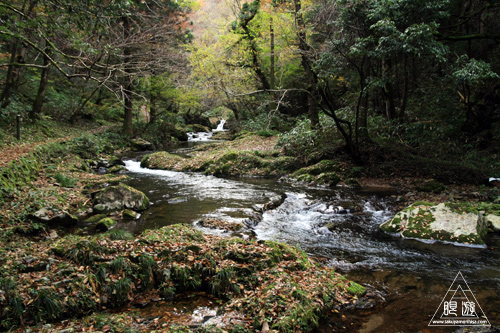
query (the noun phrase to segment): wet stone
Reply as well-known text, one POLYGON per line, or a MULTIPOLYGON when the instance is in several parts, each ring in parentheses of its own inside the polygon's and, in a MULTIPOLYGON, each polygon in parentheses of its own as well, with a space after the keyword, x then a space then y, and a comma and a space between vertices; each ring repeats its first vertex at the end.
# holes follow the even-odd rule
POLYGON ((41 209, 34 213, 32 217, 35 221, 45 223, 52 227, 63 226, 67 227, 76 225, 78 221, 76 217, 63 210, 47 207, 41 209))

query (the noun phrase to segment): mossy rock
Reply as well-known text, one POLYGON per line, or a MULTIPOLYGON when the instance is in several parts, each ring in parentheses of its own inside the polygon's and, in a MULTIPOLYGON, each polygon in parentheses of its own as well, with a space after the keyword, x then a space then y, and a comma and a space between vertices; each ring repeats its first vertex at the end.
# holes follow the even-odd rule
POLYGON ((141 162, 141 167, 147 168, 160 169, 171 170, 176 169, 176 165, 184 158, 177 155, 168 153, 169 152, 160 151, 144 156, 141 162))
POLYGON ((338 172, 342 171, 341 170, 340 164, 338 162, 330 160, 323 160, 311 166, 310 166, 302 168, 293 173, 292 176, 293 177, 299 176, 303 174, 308 174, 312 175, 317 176, 323 173, 338 172))
POLYGON ((485 216, 486 222, 487 220, 488 225, 492 230, 496 232, 500 232, 500 216, 490 214, 485 216))
POLYGON ((121 183, 117 186, 110 186, 98 192, 94 198, 94 210, 99 213, 105 213, 127 209, 131 209, 137 211, 145 210, 149 205, 149 200, 144 193, 130 186, 121 183))
POLYGON ((134 139, 130 140, 130 145, 134 151, 145 151, 150 150, 153 148, 153 144, 152 143, 141 138, 136 138, 138 139, 134 139))
POLYGON ((218 160, 222 163, 226 163, 227 162, 236 160, 239 156, 240 155, 236 152, 229 152, 225 154, 218 160))
POLYGON ((88 224, 94 224, 107 217, 107 215, 103 214, 96 214, 98 215, 94 215, 84 220, 83 223, 88 224))
POLYGON ((234 133, 231 131, 222 131, 220 132, 216 132, 212 135, 211 139, 214 140, 233 140, 234 138, 234 133))
POLYGON ((443 203, 436 205, 431 205, 425 202, 420 203, 416 203, 411 206, 404 209, 395 215, 395 217, 380 225, 381 230, 392 234, 396 233, 403 237, 416 239, 478 245, 485 246, 484 238, 487 232, 487 223, 481 215, 476 213, 459 210, 452 204, 448 203, 443 203))
POLYGON ((125 166, 125 164, 121 159, 116 156, 110 156, 108 159, 108 163, 110 167, 121 165, 121 166, 125 166))
POLYGON ((334 172, 324 172, 326 173, 321 173, 321 174, 317 176, 317 181, 326 184, 330 186, 334 186, 338 183, 340 182, 340 177, 334 172))
POLYGON ((49 207, 45 207, 35 212, 31 217, 33 221, 44 223, 51 227, 55 227, 59 226, 68 227, 74 226, 78 223, 78 218, 71 214, 66 211, 60 209, 49 207))
POLYGON ((108 173, 112 173, 114 174, 122 172, 127 171, 127 168, 121 165, 115 165, 107 170, 108 173))
POLYGON ((138 218, 140 215, 140 214, 134 211, 129 209, 125 209, 122 213, 122 217, 125 219, 133 220, 138 218))
POLYGON ((316 179, 316 177, 310 174, 303 174, 295 178, 298 180, 296 181, 305 182, 314 182, 316 179))
POLYGON ((111 218, 107 217, 98 221, 96 225, 96 230, 103 231, 103 232, 107 231, 116 225, 117 222, 111 218))

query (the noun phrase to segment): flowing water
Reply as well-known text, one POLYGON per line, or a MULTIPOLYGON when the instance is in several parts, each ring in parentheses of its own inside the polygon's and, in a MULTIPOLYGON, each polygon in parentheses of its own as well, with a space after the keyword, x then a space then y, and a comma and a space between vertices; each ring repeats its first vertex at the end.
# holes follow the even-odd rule
MULTIPOLYGON (((365 309, 359 309, 339 319, 335 318, 322 325, 322 331, 383 332, 452 332, 459 327, 448 327, 436 328, 427 326, 458 272, 462 273, 481 307, 491 324, 500 325, 500 237, 496 235, 489 236, 487 249, 473 248, 448 244, 431 244, 391 237, 380 232, 378 225, 394 215, 392 197, 386 193, 359 192, 346 188, 317 188, 278 182, 271 180, 246 178, 242 179, 217 178, 200 174, 147 169, 141 168, 138 161, 128 160, 126 164, 130 178, 129 184, 146 193, 153 205, 135 222, 122 226, 134 232, 179 223, 196 224, 200 219, 211 217, 244 224, 253 214, 252 206, 265 204, 273 196, 286 194, 286 200, 276 209, 265 212, 260 222, 245 229, 239 236, 251 235, 259 239, 274 240, 298 246, 330 266, 372 289, 379 306, 365 309)), ((205 228, 205 232, 228 235, 205 228)))

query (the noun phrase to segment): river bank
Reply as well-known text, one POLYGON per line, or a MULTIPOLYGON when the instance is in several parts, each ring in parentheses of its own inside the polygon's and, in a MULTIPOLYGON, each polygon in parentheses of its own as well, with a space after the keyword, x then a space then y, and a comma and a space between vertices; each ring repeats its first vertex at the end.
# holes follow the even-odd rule
MULTIPOLYGON (((96 236, 90 227, 66 235, 66 229, 49 229, 42 225, 24 219, 40 205, 52 204, 72 213, 87 212, 92 206, 91 193, 102 185, 124 181, 127 177, 122 174, 97 174, 92 168, 110 170, 109 164, 90 163, 82 156, 70 156, 66 147, 90 147, 89 142, 100 142, 95 138, 85 138, 44 151, 45 161, 33 171, 33 180, 16 186, 3 201, 4 232, 1 239, 3 252, 2 289, 7 297, 2 298, 8 327, 30 323, 20 313, 26 314, 33 323, 53 322, 50 327, 36 326, 32 330, 85 329, 109 330, 115 321, 142 330, 162 329, 168 331, 178 329, 157 317, 108 313, 100 316, 92 315, 81 320, 60 321, 74 316, 76 310, 80 316, 97 309, 117 307, 124 304, 134 307, 144 306, 144 298, 155 300, 167 297, 159 294, 160 287, 167 279, 162 274, 168 269, 171 275, 170 279, 179 289, 173 292, 178 299, 185 290, 195 291, 199 287, 216 297, 213 303, 226 305, 246 299, 240 305, 244 310, 241 316, 241 326, 251 330, 260 329, 264 318, 273 327, 298 327, 308 331, 327 310, 347 326, 359 321, 344 319, 347 314, 344 310, 356 303, 370 302, 374 297, 371 291, 365 297, 355 296, 348 290, 353 284, 332 271, 336 265, 329 259, 319 266, 295 248, 275 243, 260 243, 254 240, 236 240, 233 247, 248 249, 249 254, 264 253, 255 259, 246 252, 227 257, 216 258, 214 265, 206 256, 207 252, 214 256, 234 251, 219 247, 227 240, 201 234, 193 229, 180 229, 189 239, 171 240, 170 233, 177 233, 177 227, 168 227, 162 232, 168 234, 168 245, 162 240, 150 243, 151 232, 140 233, 133 237, 129 233, 116 230, 96 236), (297 289, 296 283, 318 268, 325 272, 311 277, 310 284, 337 293, 326 298, 337 304, 344 302, 347 308, 328 305, 318 289, 310 290, 297 289), (258 275, 251 281, 247 281, 248 270, 246 266, 255 264, 254 260, 267 262, 268 268, 252 272, 258 275), (176 280, 172 276, 173 266, 185 269, 180 274, 188 281, 176 280), (275 319, 297 320, 298 316, 308 318, 305 323, 284 322, 275 319), (289 295, 280 293, 284 285, 296 290, 289 295), (226 288, 223 293, 212 287, 220 278, 220 288, 226 288), (175 242, 183 243, 178 248, 165 250, 164 246, 176 246, 175 242), (220 297, 224 293, 235 293, 230 300, 220 297), (294 301, 302 303, 306 300, 305 308, 298 307, 294 301), (291 310, 307 312, 288 315, 291 310), (117 253, 115 248, 123 248, 124 254, 117 253), (221 267, 227 276, 218 276, 221 267), (291 300, 292 308, 283 306, 291 300), (75 298, 84 300, 88 303, 78 303, 75 298), (148 273, 150 279, 139 276, 148 273), (236 268, 226 273, 227 267, 236 268), (269 297, 269 302, 259 302, 269 297), (116 270, 116 265, 124 266, 116 270), (70 282, 68 276, 75 280, 70 282)), ((463 200, 478 201, 495 195, 495 189, 477 187, 465 189, 468 185, 448 185, 440 193, 421 191, 415 186, 423 183, 403 178, 396 181, 390 179, 363 177, 363 171, 345 162, 320 162, 301 168, 289 158, 284 158, 276 147, 276 138, 247 136, 233 142, 204 146, 188 152, 191 156, 181 163, 178 155, 167 160, 182 171, 197 168, 206 174, 229 175, 221 171, 228 170, 232 175, 261 176, 276 176, 288 173, 306 188, 346 188, 377 189, 388 193, 396 208, 418 199, 448 200, 452 197, 463 200), (335 173, 339 179, 335 186, 324 181, 336 179, 329 173, 335 173), (287 168, 260 168, 264 165, 270 166, 283 165, 287 168)), ((358 276, 351 270, 350 276, 361 282, 366 279, 365 275, 358 276)), ((385 280, 377 278, 370 282, 385 280)), ((92 159, 99 160, 96 154, 92 159)))
MULTIPOLYGON (((127 177, 114 171, 110 156, 105 151, 111 151, 110 140, 101 141, 99 137, 85 135, 65 142, 54 142, 24 154, 3 168, 2 205, 2 234, 0 238, 1 259, 0 281, 1 329, 8 331, 34 331, 51 332, 59 330, 114 330, 97 312, 125 306, 141 307, 154 301, 174 299, 188 292, 204 291, 216 298, 219 314, 231 314, 237 320, 224 329, 232 331, 253 331, 265 325, 278 330, 311 330, 328 311, 341 313, 346 306, 354 304, 365 292, 365 288, 307 257, 304 252, 285 244, 209 236, 186 226, 174 226, 143 232, 135 236, 123 230, 113 230, 103 234, 97 233, 90 225, 79 229, 73 222, 63 225, 37 220, 35 212, 41 208, 48 208, 49 214, 67 213, 71 221, 87 219, 95 208, 93 196, 100 188, 123 182, 127 177)), ((186 331, 186 327, 176 323, 136 319, 144 325, 130 324, 130 319, 123 320, 123 329, 129 324, 140 330, 186 331)), ((205 331, 216 328, 192 326, 191 330, 205 331)), ((109 313, 110 322, 122 316, 109 313)), ((124 216, 111 214, 111 219, 119 219, 124 216)))

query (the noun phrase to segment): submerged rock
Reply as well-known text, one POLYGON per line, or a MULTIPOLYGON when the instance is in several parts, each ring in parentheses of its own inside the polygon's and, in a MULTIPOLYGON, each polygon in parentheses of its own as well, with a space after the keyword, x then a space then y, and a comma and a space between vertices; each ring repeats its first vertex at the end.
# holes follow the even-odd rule
POLYGON ((287 197, 287 196, 284 192, 283 194, 274 196, 270 198, 268 202, 263 206, 262 211, 266 211, 275 209, 279 207, 284 202, 287 197))
POLYGON ((253 212, 250 217, 246 219, 243 223, 248 227, 255 227, 262 219, 263 213, 267 211, 276 209, 283 204, 287 197, 288 196, 284 193, 269 198, 269 200, 266 204, 262 205, 257 204, 252 207, 253 212))
POLYGON ((99 213, 104 213, 122 210, 125 209, 131 209, 137 211, 145 210, 149 205, 149 200, 144 193, 132 187, 121 183, 117 186, 111 186, 104 189, 95 194, 94 201, 94 210, 99 213))
POLYGON ((187 197, 174 197, 176 198, 172 198, 167 201, 170 204, 175 204, 189 201, 187 197))
POLYGON ((425 240, 440 241, 450 242, 463 244, 484 245, 484 238, 487 233, 487 223, 483 216, 475 211, 462 210, 460 205, 449 203, 443 203, 436 205, 430 203, 418 202, 396 214, 392 219, 380 225, 381 230, 390 233, 396 233, 403 237, 425 240))
POLYGON ((47 207, 46 207, 37 211, 33 214, 32 218, 38 222, 45 223, 52 227, 59 226, 63 226, 67 227, 76 225, 78 221, 77 217, 74 216, 63 210, 47 207))

